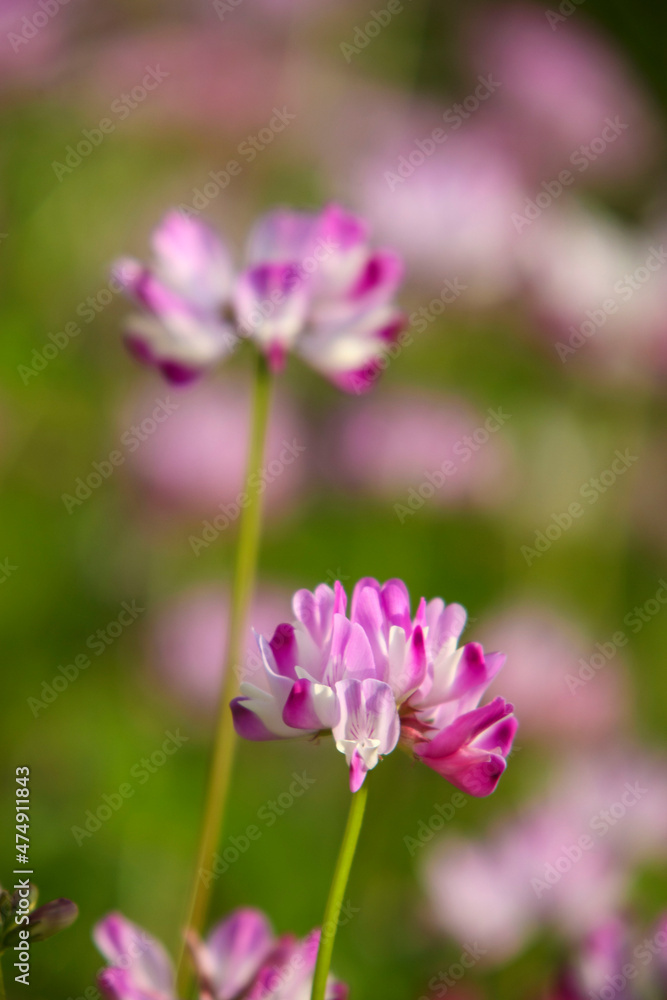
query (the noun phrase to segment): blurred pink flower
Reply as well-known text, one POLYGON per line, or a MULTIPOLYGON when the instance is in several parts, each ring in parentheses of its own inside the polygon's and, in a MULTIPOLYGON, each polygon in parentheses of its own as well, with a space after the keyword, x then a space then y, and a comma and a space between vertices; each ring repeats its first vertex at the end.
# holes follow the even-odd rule
MULTIPOLYGON (((245 487, 250 399, 246 380, 235 377, 198 385, 188 393, 173 397, 159 390, 150 392, 145 389, 127 402, 122 418, 124 432, 133 444, 128 448, 130 467, 151 498, 168 509, 203 515, 219 514, 230 522, 235 519, 233 509, 245 487), (160 399, 167 398, 174 409, 152 433, 135 434, 133 428, 152 430, 151 415, 160 399)), ((273 405, 269 426, 266 456, 262 472, 266 487, 266 507, 269 515, 290 509, 300 494, 305 481, 304 456, 308 444, 304 426, 291 402, 279 394, 273 405)))
POLYGON ((68 10, 57 5, 56 11, 52 9, 47 13, 40 5, 33 7, 22 0, 2 0, 0 7, 0 31, 3 41, 0 51, 0 90, 6 93, 0 95, 0 101, 8 91, 16 91, 20 88, 41 86, 48 83, 63 63, 63 51, 71 16, 68 10))
MULTIPOLYGON (((216 123, 215 134, 235 138, 238 143, 244 139, 243 130, 256 130, 266 125, 274 113, 266 95, 277 90, 282 70, 281 61, 270 44, 262 44, 257 33, 250 33, 239 30, 241 24, 230 17, 222 25, 212 13, 210 1, 206 5, 209 23, 205 26, 180 23, 122 35, 113 35, 95 45, 83 74, 77 78, 78 99, 90 101, 97 110, 101 98, 107 102, 110 95, 120 96, 140 84, 147 67, 161 66, 168 74, 141 107, 135 126, 145 129, 147 119, 151 130, 160 125, 171 132, 176 128, 193 127, 210 136, 212 122, 216 123)), ((235 150, 230 148, 221 167, 234 157, 235 150)))
MULTIPOLYGON (((191 932, 188 941, 197 976, 199 1000, 301 1000, 309 996, 320 937, 319 931, 314 931, 301 942, 291 934, 276 938, 265 916, 258 909, 236 909, 225 919, 217 923, 204 942, 191 932)), ((113 1000, 176 1000, 175 972, 171 959, 161 943, 119 913, 111 913, 95 926, 93 934, 96 946, 109 964, 99 975, 99 983, 106 996, 113 1000)), ((326 1000, 347 1000, 347 987, 332 976, 327 981, 326 1000)))
POLYGON ((361 393, 373 385, 388 346, 401 332, 405 319, 393 301, 404 274, 400 257, 389 249, 371 249, 369 227, 363 219, 332 203, 316 213, 277 209, 260 217, 248 237, 244 267, 236 275, 227 246, 204 222, 175 210, 169 211, 151 235, 152 261, 147 266, 132 258, 119 259, 113 274, 140 311, 127 319, 125 335, 128 346, 137 359, 156 368, 173 384, 189 383, 233 351, 240 337, 252 339, 274 372, 281 370, 292 351, 343 391, 361 393))
MULTIPOLYGON (((222 681, 228 629, 230 594, 224 587, 213 584, 202 584, 190 588, 166 601, 154 614, 151 628, 149 660, 153 675, 179 704, 186 703, 195 713, 210 714, 214 712, 222 681)), ((260 586, 251 605, 243 662, 238 669, 239 679, 251 680, 262 667, 252 631, 270 631, 277 620, 284 620, 290 613, 290 595, 277 588, 260 586)))
POLYGON ((504 961, 521 951, 542 927, 550 926, 563 936, 577 940, 603 923, 626 902, 634 870, 638 863, 667 858, 667 774, 664 761, 631 751, 624 754, 617 749, 604 751, 599 758, 567 758, 546 791, 517 818, 507 819, 480 841, 444 839, 428 853, 422 870, 424 887, 429 898, 435 923, 446 933, 464 941, 474 938, 488 949, 490 962, 504 961))
POLYGON ((529 738, 566 745, 598 742, 601 737, 617 734, 627 722, 630 715, 622 651, 608 642, 602 652, 591 639, 572 622, 545 605, 529 601, 512 606, 478 626, 484 643, 507 651, 508 662, 503 674, 502 691, 513 702, 522 721, 522 733, 529 738), (611 657, 607 657, 605 650, 611 650, 611 657))
POLYGON ((340 412, 332 423, 329 453, 333 460, 329 469, 336 481, 379 498, 410 505, 464 506, 468 504, 485 507, 499 505, 510 496, 515 482, 515 456, 505 428, 507 413, 501 409, 480 413, 465 399, 407 387, 380 393, 351 410, 340 412))
POLYGON ((473 69, 500 82, 493 109, 507 141, 535 182, 549 181, 563 169, 569 169, 576 179, 587 180, 591 177, 618 180, 644 168, 652 155, 656 130, 646 97, 623 61, 585 21, 580 11, 574 17, 559 17, 557 11, 523 3, 489 5, 482 14, 477 7, 468 40, 469 54, 473 69), (616 127, 605 132, 611 119, 616 127))
POLYGON ((403 127, 401 140, 391 140, 381 154, 375 153, 365 161, 361 175, 355 173, 355 195, 374 224, 380 236, 397 247, 411 262, 417 277, 430 284, 435 280, 457 282, 459 295, 452 300, 451 307, 467 309, 494 305, 512 295, 516 286, 514 250, 518 235, 510 217, 523 207, 523 190, 517 166, 504 150, 501 137, 483 124, 469 123, 459 132, 448 132, 446 141, 427 156, 420 151, 417 141, 428 140, 434 126, 442 125, 441 114, 427 125, 403 127))
POLYGON ((642 383, 653 378, 661 343, 667 343, 667 322, 665 318, 664 302, 667 291, 667 258, 661 240, 649 231, 633 232, 601 213, 592 213, 568 200, 548 209, 523 231, 517 255, 528 308, 537 323, 552 339, 554 361, 561 365, 586 364, 594 377, 642 383))

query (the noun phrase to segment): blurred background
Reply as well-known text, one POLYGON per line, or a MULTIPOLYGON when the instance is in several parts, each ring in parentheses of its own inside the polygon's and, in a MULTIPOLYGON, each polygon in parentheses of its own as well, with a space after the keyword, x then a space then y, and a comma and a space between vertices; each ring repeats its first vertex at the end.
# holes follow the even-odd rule
MULTIPOLYGON (((295 0, 116 0, 1 0, 0 60, 1 147, 0 608, 4 673, 2 794, 13 816, 14 768, 32 768, 32 863, 43 900, 67 895, 80 905, 77 925, 33 951, 32 996, 76 1000, 92 987, 100 962, 90 938, 92 923, 115 907, 175 948, 191 871, 224 635, 235 526, 211 527, 242 488, 250 358, 244 351, 194 390, 176 391, 130 361, 119 336, 127 306, 110 280, 109 263, 123 253, 146 257, 150 230, 171 205, 193 210, 219 228, 239 251, 255 216, 278 202, 311 209, 332 198, 370 218, 376 240, 405 254, 408 339, 369 396, 344 397, 295 361, 281 379, 274 405, 271 453, 296 440, 299 458, 278 472, 268 494, 259 586, 251 623, 264 631, 289 617, 292 590, 340 579, 349 589, 361 575, 404 577, 413 595, 463 602, 470 614, 466 638, 509 653, 495 691, 514 701, 521 726, 506 775, 491 800, 460 800, 438 776, 395 753, 372 776, 369 814, 349 889, 349 920, 339 933, 333 967, 357 997, 538 997, 547 993, 565 955, 605 919, 626 912, 645 928, 667 907, 666 639, 667 355, 664 8, 589 0, 515 4, 378 0, 377 4, 295 0), (572 844, 589 834, 594 846, 572 862, 572 844), (464 947, 481 955, 458 977, 464 947)), ((305 933, 320 920, 348 800, 346 773, 331 745, 242 744, 223 846, 234 860, 215 885, 214 918, 243 903, 265 908, 278 930, 305 933), (313 781, 299 799, 288 793, 295 772, 313 781), (247 851, 236 849, 250 823, 263 832, 247 851)), ((12 884, 12 829, 3 838, 1 882, 12 884)))

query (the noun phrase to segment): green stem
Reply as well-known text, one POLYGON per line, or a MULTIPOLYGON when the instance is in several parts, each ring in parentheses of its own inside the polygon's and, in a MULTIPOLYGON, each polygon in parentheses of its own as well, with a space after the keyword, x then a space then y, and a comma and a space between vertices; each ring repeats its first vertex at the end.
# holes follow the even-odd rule
MULTIPOLYGON (((236 741, 229 703, 236 693, 238 671, 244 646, 248 609, 254 585, 261 529, 261 477, 255 474, 260 471, 263 463, 271 393, 271 377, 263 355, 258 355, 245 491, 249 499, 241 514, 234 575, 223 688, 220 699, 194 878, 192 887, 186 927, 200 934, 206 919, 212 884, 215 880, 212 876, 215 854, 219 841, 230 784, 236 741)), ((190 979, 190 967, 184 947, 181 953, 177 975, 178 995, 187 996, 190 979)))
POLYGON ((324 915, 322 929, 314 975, 311 1000, 324 1000, 339 917, 354 856, 363 820, 367 797, 367 785, 364 783, 359 791, 352 795, 348 818, 331 885, 324 915))
POLYGON ((0 1000, 6 1000, 6 996, 4 984, 4 980, 2 971, 1 958, 0 960, 0 1000))

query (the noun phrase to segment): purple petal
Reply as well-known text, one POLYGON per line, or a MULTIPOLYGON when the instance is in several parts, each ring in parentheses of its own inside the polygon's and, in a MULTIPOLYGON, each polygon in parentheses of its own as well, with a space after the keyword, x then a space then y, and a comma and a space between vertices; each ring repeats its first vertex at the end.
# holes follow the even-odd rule
POLYGON ((512 713, 513 706, 505 702, 501 697, 497 697, 487 705, 473 710, 462 715, 436 735, 429 743, 426 755, 430 757, 440 757, 453 753, 465 744, 470 743, 483 733, 489 727, 512 713))
POLYGON ((361 787, 365 779, 368 769, 358 750, 354 750, 349 767, 350 771, 350 789, 352 793, 356 793, 361 787))
POLYGON ((333 689, 325 685, 316 684, 307 680, 297 680, 293 686, 289 695, 283 711, 283 720, 286 725, 298 729, 314 731, 330 729, 337 723, 339 711, 336 696, 333 689))
POLYGON ((295 616, 306 628, 317 645, 322 645, 329 636, 332 624, 332 618, 338 598, 335 592, 328 585, 320 584, 313 593, 305 589, 296 592, 293 599, 293 608, 295 616))
POLYGON ((272 732, 254 712, 246 707, 245 702, 249 700, 244 697, 236 697, 230 703, 230 708, 232 713, 235 731, 240 737, 252 741, 267 741, 279 739, 278 735, 272 732))
POLYGON ((248 242, 248 259, 251 264, 259 264, 271 261, 302 261, 311 251, 315 237, 315 232, 319 222, 318 216, 313 213, 299 212, 283 209, 279 209, 263 215, 255 225, 248 242))
POLYGON ((351 299, 362 300, 377 302, 386 301, 394 296, 404 276, 405 270, 402 259, 395 253, 389 250, 380 250, 369 256, 364 268, 351 292, 351 299))
POLYGON ((376 677, 376 664, 367 634, 361 626, 340 614, 334 614, 330 658, 326 673, 330 684, 347 677, 360 679, 376 677))
POLYGON ((153 233, 152 244, 156 260, 156 269, 163 280, 173 289, 200 306, 209 309, 217 308, 229 297, 233 278, 230 256, 225 246, 214 232, 203 222, 195 218, 190 218, 178 211, 170 211, 153 233))
POLYGON ((201 955, 207 967, 199 970, 207 981, 213 984, 216 1000, 229 1000, 248 987, 272 950, 274 942, 272 929, 266 918, 259 910, 244 908, 236 911, 215 926, 206 941, 201 955))
POLYGON ((235 305, 238 324, 242 331, 257 341, 258 345, 265 350, 274 350, 276 346, 282 351, 290 349, 304 324, 309 300, 308 285, 297 272, 293 263, 269 263, 258 265, 245 271, 238 279, 235 292, 235 305))
POLYGON ((408 635, 412 626, 410 611, 410 597, 405 583, 399 579, 392 579, 385 583, 381 591, 381 603, 384 614, 390 625, 397 625, 404 629, 408 635))
POLYGON ((161 943, 139 927, 118 913, 112 913, 97 924, 93 931, 93 939, 98 949, 111 965, 126 970, 131 981, 136 989, 172 996, 174 987, 174 975, 170 958, 161 943))
POLYGON ((158 364, 159 369, 167 380, 174 386, 182 386, 191 384, 202 376, 202 370, 192 368, 174 361, 165 361, 158 364))
POLYGON ((278 625, 269 644, 274 656, 278 673, 285 677, 296 679, 295 667, 297 663, 298 649, 296 641, 294 627, 288 623, 283 623, 278 625))

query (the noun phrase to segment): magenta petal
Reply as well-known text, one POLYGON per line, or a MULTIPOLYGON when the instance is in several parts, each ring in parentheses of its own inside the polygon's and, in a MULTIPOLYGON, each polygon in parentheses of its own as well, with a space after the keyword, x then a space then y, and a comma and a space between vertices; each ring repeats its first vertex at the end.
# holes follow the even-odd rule
POLYGON ((298 650, 294 627, 288 623, 283 623, 278 625, 269 644, 274 656, 277 670, 279 674, 292 679, 296 679, 295 667, 297 662, 298 650))
POLYGON ((398 579, 392 579, 385 583, 381 591, 381 602, 384 613, 389 624, 401 626, 408 635, 411 628, 410 601, 409 593, 404 582, 398 579))
POLYGON ((491 726, 474 741, 474 746, 491 751, 495 750, 506 757, 512 746, 515 735, 518 728, 518 721, 513 715, 506 718, 491 726))
POLYGON ((473 710, 464 714, 442 730, 427 744, 423 755, 430 758, 443 757, 455 752, 464 745, 471 742, 489 727, 512 713, 513 706, 505 702, 501 697, 497 697, 487 705, 473 710))
POLYGON ((215 926, 208 937, 200 954, 205 963, 205 968, 199 970, 206 980, 213 985, 216 1000, 229 1000, 248 987, 271 952, 273 945, 273 935, 271 927, 265 916, 260 911, 250 908, 240 908, 215 926))
POLYGON ((285 724, 297 729, 315 731, 331 728, 337 721, 337 707, 334 692, 330 689, 332 696, 328 699, 324 698, 316 699, 315 692, 317 686, 321 690, 323 686, 318 686, 307 680, 297 680, 293 686, 288 697, 284 708, 282 717, 285 724))
POLYGON ((267 741, 279 739, 277 735, 269 730, 261 719, 252 711, 245 707, 246 697, 236 697, 230 703, 230 708, 232 713, 235 731, 242 738, 253 741, 267 741))
POLYGON ((350 789, 352 793, 356 793, 361 787, 365 779, 367 768, 358 750, 354 750, 350 764, 350 789))
POLYGON ((334 614, 330 658, 330 668, 332 672, 332 682, 344 677, 360 679, 376 677, 376 665, 368 636, 360 625, 352 622, 341 614, 334 614))
MULTIPOLYGON (((125 974, 123 982, 131 984, 134 991, 126 994, 130 998, 151 997, 157 998, 173 996, 174 974, 170 958, 161 943, 119 913, 111 913, 94 927, 93 934, 95 945, 111 965, 119 967, 125 974)), ((122 981, 116 976, 112 975, 110 980, 117 985, 122 981)))
POLYGON ((394 295, 404 275, 404 266, 401 258, 394 251, 380 250, 370 256, 356 284, 351 293, 351 298, 362 299, 370 297, 386 300, 394 295))
POLYGON ((169 383, 175 386, 183 386, 188 385, 199 379, 203 373, 201 370, 192 368, 177 362, 169 361, 163 361, 158 366, 160 370, 169 383))
POLYGON ((316 588, 314 593, 305 589, 297 591, 293 598, 293 608, 295 616, 307 629, 316 644, 321 645, 328 637, 331 627, 333 614, 337 599, 335 592, 328 585, 322 584, 316 588))

